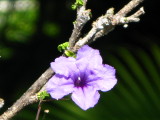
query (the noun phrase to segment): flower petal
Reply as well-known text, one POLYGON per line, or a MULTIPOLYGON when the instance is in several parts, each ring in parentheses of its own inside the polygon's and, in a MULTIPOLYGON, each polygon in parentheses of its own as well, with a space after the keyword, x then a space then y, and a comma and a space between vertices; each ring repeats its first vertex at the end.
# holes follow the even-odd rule
POLYGON ((91 107, 94 107, 95 103, 96 105, 100 97, 100 95, 96 89, 95 89, 91 86, 86 86, 88 87, 80 88, 82 87, 76 88, 75 87, 73 94, 72 92, 72 96, 71 96, 73 101, 81 108, 84 110, 86 110, 91 107))
POLYGON ((77 70, 77 68, 75 64, 76 59, 71 57, 65 58, 67 57, 60 57, 56 59, 55 58, 55 62, 51 62, 51 67, 55 72, 55 73, 66 76, 66 77, 70 77, 68 76, 72 74, 74 73, 72 72, 77 70))
POLYGON ((105 66, 101 67, 101 69, 98 69, 100 70, 94 73, 96 77, 94 78, 96 79, 92 80, 93 79, 92 75, 89 79, 88 77, 89 80, 87 81, 91 81, 87 84, 93 86, 98 90, 104 91, 105 92, 110 90, 114 87, 117 82, 117 80, 115 76, 115 69, 111 66, 107 65, 103 65, 105 66))
POLYGON ((77 54, 76 63, 77 67, 81 70, 85 70, 86 68, 91 69, 99 67, 99 65, 102 65, 102 57, 100 55, 99 51, 94 49, 93 49, 87 45, 85 45, 81 48, 80 48, 77 54))
POLYGON ((74 85, 72 80, 70 79, 66 79, 65 77, 55 74, 57 75, 55 75, 50 79, 46 85, 46 90, 49 94, 50 92, 51 97, 55 99, 60 99, 64 96, 67 95, 73 91, 74 85))

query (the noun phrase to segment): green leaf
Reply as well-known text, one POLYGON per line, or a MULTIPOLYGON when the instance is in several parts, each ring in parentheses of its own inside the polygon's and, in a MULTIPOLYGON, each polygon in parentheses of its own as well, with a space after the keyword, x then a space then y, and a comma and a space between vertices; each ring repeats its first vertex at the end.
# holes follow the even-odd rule
POLYGON ((45 91, 41 91, 43 92, 39 92, 37 95, 38 99, 41 100, 46 99, 44 98, 51 96, 45 91))
POLYGON ((73 52, 68 50, 64 50, 66 51, 64 52, 66 56, 71 57, 72 57, 76 58, 76 54, 73 52))
POLYGON ((83 5, 83 0, 76 0, 76 3, 80 5, 83 5))
POLYGON ((63 43, 59 45, 58 45, 57 49, 58 47, 58 51, 63 52, 61 51, 67 50, 69 46, 69 42, 64 42, 66 43, 63 43))
POLYGON ((83 4, 83 0, 76 0, 76 2, 70 7, 74 10, 79 6, 83 6, 84 2, 83 4))
POLYGON ((78 6, 74 4, 71 6, 72 10, 75 10, 77 7, 78 6))
POLYGON ((74 21, 73 24, 76 24, 77 22, 78 21, 74 21))

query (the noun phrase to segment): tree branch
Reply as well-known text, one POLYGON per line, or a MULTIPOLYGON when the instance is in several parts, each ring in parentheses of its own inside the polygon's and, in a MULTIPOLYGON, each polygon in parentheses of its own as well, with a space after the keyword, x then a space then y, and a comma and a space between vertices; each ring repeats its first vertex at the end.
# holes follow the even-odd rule
POLYGON ((144 0, 132 0, 126 5, 118 12, 114 15, 114 8, 111 8, 107 10, 106 14, 100 17, 92 24, 92 28, 85 37, 84 37, 77 42, 76 43, 73 49, 73 51, 76 51, 83 46, 83 45, 88 44, 94 41, 98 38, 108 34, 108 33, 114 29, 116 25, 120 25, 125 24, 131 22, 137 22, 141 19, 138 18, 144 13, 143 7, 140 8, 137 12, 132 15, 128 17, 125 17, 128 13, 141 3, 144 0))
POLYGON ((74 28, 72 32, 71 37, 69 39, 69 45, 71 50, 74 46, 76 41, 78 40, 81 33, 81 31, 84 26, 87 22, 88 21, 90 20, 90 14, 91 10, 90 9, 86 10, 86 8, 87 0, 83 0, 83 6, 79 6, 77 9, 77 17, 74 23, 72 24, 74 24, 74 28))
MULTIPOLYGON (((109 9, 104 16, 99 17, 92 25, 92 28, 87 35, 83 38, 79 40, 78 40, 80 36, 81 31, 84 25, 90 18, 89 13, 90 15, 90 10, 86 10, 86 6, 87 0, 83 0, 84 2, 83 6, 80 6, 77 10, 77 17, 72 34, 69 40, 70 48, 72 50, 75 52, 81 47, 84 45, 94 41, 98 38, 109 33, 109 32, 113 30, 116 25, 127 24, 125 23, 134 22, 138 22, 139 20, 139 16, 140 16, 145 13, 144 12, 142 8, 132 15, 128 17, 124 17, 132 10, 144 0, 133 0, 126 5, 120 11, 114 15, 114 9, 112 8, 109 9)), ((44 89, 45 89, 45 84, 54 73, 52 69, 50 68, 48 68, 35 82, 12 106, 5 112, 0 116, 0 120, 7 120, 11 118, 16 115, 17 111, 18 112, 26 106, 30 104, 34 103, 38 101, 37 94, 40 91, 44 89)))
POLYGON ((145 0, 131 0, 128 4, 123 7, 119 12, 116 12, 118 13, 114 15, 116 16, 125 16, 130 12, 142 2, 145 0))
POLYGON ((18 100, 5 112, 0 116, 0 120, 7 120, 13 117, 18 112, 26 106, 33 103, 38 102, 38 99, 36 95, 35 95, 46 83, 53 74, 54 73, 52 69, 50 68, 48 68, 36 81, 18 100))

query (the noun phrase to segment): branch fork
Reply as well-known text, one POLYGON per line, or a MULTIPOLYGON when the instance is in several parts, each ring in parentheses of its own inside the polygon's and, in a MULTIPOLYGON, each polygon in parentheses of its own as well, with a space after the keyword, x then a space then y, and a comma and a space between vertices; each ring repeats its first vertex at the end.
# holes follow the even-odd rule
POLYGON ((135 5, 133 3, 133 1, 137 1, 135 0, 133 0, 124 7, 126 8, 130 8, 130 10, 127 10, 126 14, 122 14, 122 11, 124 11, 123 7, 118 13, 114 15, 114 8, 112 8, 108 9, 105 15, 100 17, 94 22, 93 21, 92 28, 85 37, 81 38, 80 40, 75 43, 75 47, 73 49, 74 53, 76 51, 83 46, 83 45, 88 44, 94 41, 98 38, 108 34, 111 31, 116 27, 114 26, 120 25, 124 25, 124 27, 125 27, 129 26, 127 24, 131 22, 139 22, 140 20, 140 16, 145 13, 143 7, 142 7, 136 12, 132 15, 128 17, 124 17, 132 10, 130 4, 131 5, 135 5), (129 5, 130 7, 128 7, 129 5))

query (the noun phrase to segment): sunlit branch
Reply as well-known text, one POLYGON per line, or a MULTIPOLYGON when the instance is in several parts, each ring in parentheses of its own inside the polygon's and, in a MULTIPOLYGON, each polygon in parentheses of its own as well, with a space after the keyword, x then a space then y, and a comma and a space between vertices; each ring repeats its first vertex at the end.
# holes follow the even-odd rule
POLYGON ((143 14, 145 13, 142 6, 137 12, 132 15, 128 17, 125 17, 128 13, 141 3, 144 0, 133 0, 126 5, 118 12, 114 15, 114 8, 111 8, 107 10, 106 14, 100 17, 95 21, 94 21, 92 25, 92 29, 88 32, 88 34, 77 42, 76 43, 74 47, 73 51, 76 51, 84 45, 94 41, 98 38, 108 34, 108 33, 114 29, 116 25, 123 25, 130 22, 137 22, 141 19, 138 18, 143 14))
POLYGON ((78 41, 79 37, 80 37, 81 31, 84 26, 87 22, 88 21, 90 20, 90 15, 91 11, 90 9, 86 10, 86 8, 87 0, 83 0, 83 5, 78 7, 77 10, 77 17, 75 21, 73 22, 74 28, 72 32, 71 37, 69 39, 69 45, 71 50, 74 46, 76 41, 78 41))

